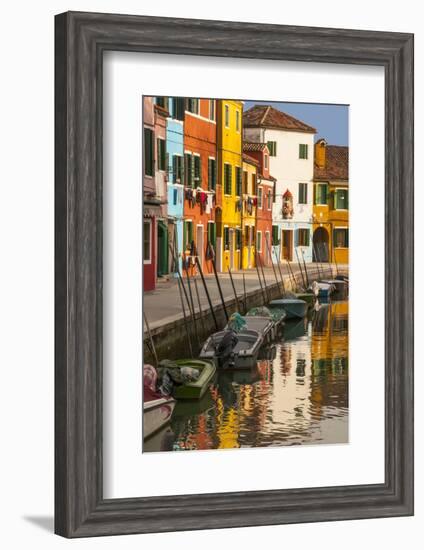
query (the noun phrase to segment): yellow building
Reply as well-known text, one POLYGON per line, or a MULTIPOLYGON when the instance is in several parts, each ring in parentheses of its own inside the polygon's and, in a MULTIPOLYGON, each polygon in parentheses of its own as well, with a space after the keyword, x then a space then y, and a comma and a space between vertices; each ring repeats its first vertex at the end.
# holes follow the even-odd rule
POLYGON ((257 185, 259 162, 255 159, 247 154, 243 154, 243 174, 242 197, 241 225, 242 229, 242 269, 249 269, 256 266, 256 258, 255 253, 256 249, 255 236, 255 230, 257 207, 257 185))
POLYGON ((334 263, 347 265, 349 260, 349 189, 348 166, 348 147, 328 145, 324 139, 320 139, 315 145, 314 178, 313 234, 314 259, 323 262, 330 261, 334 263))
POLYGON ((219 180, 222 197, 221 203, 222 209, 221 219, 216 231, 220 231, 221 251, 220 257, 217 262, 220 270, 227 273, 228 268, 235 269, 241 269, 242 227, 241 221, 242 213, 242 120, 243 105, 242 101, 224 100, 219 100, 217 108, 217 130, 218 168, 219 180))

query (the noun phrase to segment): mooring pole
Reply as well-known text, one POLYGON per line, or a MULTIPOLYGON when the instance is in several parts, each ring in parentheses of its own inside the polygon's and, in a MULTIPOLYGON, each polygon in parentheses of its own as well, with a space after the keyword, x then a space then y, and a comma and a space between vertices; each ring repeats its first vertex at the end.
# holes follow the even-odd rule
POLYGON ((223 295, 222 290, 217 273, 216 267, 215 260, 213 257, 212 260, 211 260, 215 278, 220 297, 224 312, 227 322, 229 318, 225 302, 223 295))
POLYGON ((302 250, 302 257, 304 266, 305 274, 306 278, 307 288, 309 288, 309 279, 307 270, 306 265, 304 254, 303 248, 302 250))
POLYGON ((192 325, 194 326, 194 330, 197 342, 200 347, 200 341, 198 333, 197 326, 195 310, 193 296, 191 288, 190 278, 187 267, 185 270, 186 273, 187 283, 189 294, 190 299, 191 307, 192 325))
POLYGON ((255 265, 258 278, 260 286, 263 299, 263 306, 266 302, 266 298, 262 284, 262 283, 259 272, 258 263, 256 257, 256 250, 255 252, 255 265))
POLYGON ((228 267, 228 271, 230 278, 231 284, 232 286, 235 299, 237 311, 238 312, 240 313, 240 311, 238 299, 234 283, 230 267, 228 267))
POLYGON ((199 309, 199 313, 202 325, 203 333, 204 337, 206 332, 204 317, 203 319, 203 313, 200 298, 198 289, 197 280, 198 279, 194 278, 194 283, 197 299, 199 309))
POLYGON ((276 270, 274 263, 272 259, 272 252, 270 246, 269 239, 268 241, 266 234, 265 236, 265 240, 267 244, 268 253, 270 256, 272 266, 274 273, 275 278, 276 280, 277 286, 280 286, 280 282, 278 280, 276 270))
POLYGON ((197 255, 195 261, 199 271, 202 281, 205 292, 208 302, 209 306, 214 322, 217 331, 218 329, 219 331, 219 326, 212 303, 208 289, 206 283, 202 269, 199 261, 197 255))
POLYGON ((181 288, 182 284, 179 277, 178 277, 177 281, 179 292, 182 309, 183 313, 185 329, 188 343, 190 352, 191 358, 193 358, 193 351, 192 346, 189 329, 188 330, 188 325, 185 308, 183 296, 181 288))
POLYGON ((259 258, 259 260, 261 271, 262 276, 264 284, 265 291, 267 303, 268 302, 270 301, 270 299, 267 286, 262 263, 260 256, 256 252, 257 262, 259 258))
POLYGON ((297 249, 297 247, 295 247, 295 251, 297 259, 298 266, 300 271, 303 285, 303 289, 306 290, 306 284, 301 265, 298 252, 297 249))
POLYGON ((243 283, 244 301, 244 311, 246 314, 247 310, 247 302, 246 289, 245 274, 243 271, 243 283))
POLYGON ((158 358, 152 336, 147 318, 145 311, 143 309, 143 314, 144 320, 148 333, 149 338, 151 345, 152 350, 151 350, 155 361, 155 365, 157 368, 158 364, 158 358))

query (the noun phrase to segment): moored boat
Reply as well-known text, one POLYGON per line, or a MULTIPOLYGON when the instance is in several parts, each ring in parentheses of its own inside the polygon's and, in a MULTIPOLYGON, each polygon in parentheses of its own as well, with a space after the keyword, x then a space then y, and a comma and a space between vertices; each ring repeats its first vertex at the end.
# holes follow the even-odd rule
POLYGON ((329 280, 323 280, 322 283, 326 283, 334 286, 334 291, 340 293, 344 293, 347 291, 347 287, 348 283, 346 281, 339 279, 331 279, 329 280))
POLYGON ((278 309, 283 309, 286 313, 286 319, 302 318, 306 316, 308 309, 308 305, 306 301, 298 299, 292 298, 282 298, 271 301, 268 306, 271 310, 278 309))
POLYGON ((258 332, 254 330, 244 329, 237 334, 233 331, 227 329, 213 334, 206 340, 200 352, 200 358, 213 360, 218 367, 237 368, 249 368, 256 363, 259 351, 263 342, 263 336, 258 332))
POLYGON ((275 339, 283 325, 286 314, 285 310, 277 309, 271 310, 264 306, 252 308, 244 318, 246 321, 246 325, 248 329, 257 330, 258 332, 262 332, 265 340, 275 339), (272 323, 271 327, 268 321, 272 323))
POLYGON ((328 298, 335 291, 335 287, 334 284, 326 282, 322 282, 314 281, 311 285, 311 289, 315 296, 319 298, 328 298))
POLYGON ((180 371, 186 367, 198 372, 198 376, 197 379, 190 381, 183 381, 181 383, 173 385, 172 395, 176 399, 200 399, 205 393, 213 379, 216 371, 216 367, 213 361, 196 359, 182 359, 173 361, 168 360, 162 361, 159 364, 160 369, 168 370, 171 376, 173 372, 180 371))
POLYGON ((147 439, 160 430, 169 422, 176 404, 176 400, 171 397, 162 395, 156 388, 157 378, 157 373, 155 368, 151 365, 145 364, 143 368, 143 439, 147 439))

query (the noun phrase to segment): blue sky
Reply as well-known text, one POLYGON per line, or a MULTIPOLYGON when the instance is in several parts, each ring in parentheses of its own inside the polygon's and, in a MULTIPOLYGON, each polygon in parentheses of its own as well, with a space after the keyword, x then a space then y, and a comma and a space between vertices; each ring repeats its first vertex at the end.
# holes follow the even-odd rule
POLYGON ((315 139, 321 138, 325 138, 328 144, 333 145, 348 145, 348 111, 349 107, 346 105, 338 105, 303 103, 273 102, 245 101, 245 110, 257 104, 271 105, 278 109, 299 119, 318 130, 315 139))

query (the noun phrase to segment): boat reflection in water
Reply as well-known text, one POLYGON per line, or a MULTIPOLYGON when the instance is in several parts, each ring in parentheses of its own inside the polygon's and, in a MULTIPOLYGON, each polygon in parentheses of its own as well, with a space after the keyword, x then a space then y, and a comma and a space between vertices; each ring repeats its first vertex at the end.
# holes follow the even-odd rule
POLYGON ((166 436, 158 439, 157 448, 153 440, 143 451, 186 450, 215 449, 328 443, 348 443, 348 301, 341 301, 320 305, 314 310, 310 319, 286 323, 282 340, 249 371, 219 371, 209 390, 199 402, 177 402, 166 436))

